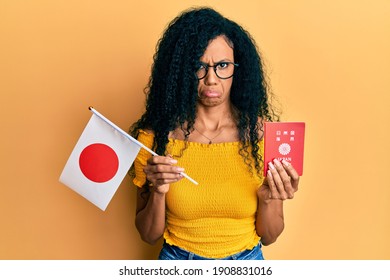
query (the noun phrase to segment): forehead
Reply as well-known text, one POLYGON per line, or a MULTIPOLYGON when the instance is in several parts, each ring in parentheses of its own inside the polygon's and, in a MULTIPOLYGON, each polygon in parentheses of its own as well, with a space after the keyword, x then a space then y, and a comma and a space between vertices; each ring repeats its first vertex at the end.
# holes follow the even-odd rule
POLYGON ((227 41, 228 39, 224 36, 221 35, 210 41, 210 42, 201 58, 202 61, 215 61, 213 62, 219 61, 224 59, 228 59, 233 61, 234 57, 232 48, 227 41))

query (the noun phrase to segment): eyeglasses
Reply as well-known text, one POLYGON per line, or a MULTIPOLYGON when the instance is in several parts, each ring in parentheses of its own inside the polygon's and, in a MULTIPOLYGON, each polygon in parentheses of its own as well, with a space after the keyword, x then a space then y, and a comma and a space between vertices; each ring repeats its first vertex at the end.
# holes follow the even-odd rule
POLYGON ((217 77, 221 79, 226 79, 231 78, 234 74, 234 69, 239 66, 238 64, 231 62, 220 62, 213 65, 208 65, 204 63, 200 63, 200 65, 196 73, 198 80, 200 80, 206 77, 207 73, 208 73, 209 67, 212 67, 217 77))

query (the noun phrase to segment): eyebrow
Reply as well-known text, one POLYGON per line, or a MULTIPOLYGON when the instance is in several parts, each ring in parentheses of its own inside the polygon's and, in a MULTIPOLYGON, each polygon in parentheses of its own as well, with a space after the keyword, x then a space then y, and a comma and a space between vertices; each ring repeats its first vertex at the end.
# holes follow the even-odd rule
MULTIPOLYGON (((218 64, 224 62, 232 62, 233 64, 233 61, 229 60, 231 59, 225 58, 223 59, 222 59, 213 63, 215 64, 213 65, 218 64)), ((199 61, 202 63, 208 65, 208 64, 202 61, 199 61)))

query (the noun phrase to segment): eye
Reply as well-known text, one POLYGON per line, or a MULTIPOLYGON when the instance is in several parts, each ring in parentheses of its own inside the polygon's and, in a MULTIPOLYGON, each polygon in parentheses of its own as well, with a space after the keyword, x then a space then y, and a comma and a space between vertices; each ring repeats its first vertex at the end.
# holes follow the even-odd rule
POLYGON ((225 62, 221 62, 217 64, 217 68, 220 69, 224 69, 228 67, 229 65, 229 63, 225 62))
POLYGON ((198 67, 198 71, 201 70, 202 70, 206 69, 206 65, 202 63, 200 63, 198 67))

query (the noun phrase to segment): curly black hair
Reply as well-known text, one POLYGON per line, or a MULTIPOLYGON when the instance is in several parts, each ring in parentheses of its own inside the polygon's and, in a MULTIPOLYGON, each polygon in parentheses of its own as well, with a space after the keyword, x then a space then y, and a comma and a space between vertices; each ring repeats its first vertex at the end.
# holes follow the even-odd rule
POLYGON ((199 66, 199 61, 210 41, 218 36, 223 35, 228 39, 233 48, 235 62, 239 64, 239 68, 235 71, 230 94, 231 102, 237 112, 237 122, 239 137, 241 143, 240 154, 250 169, 254 159, 255 167, 259 175, 262 164, 262 156, 258 153, 259 131, 263 129, 259 118, 264 121, 278 121, 279 117, 271 107, 269 100, 270 94, 258 48, 253 38, 243 27, 209 7, 192 8, 183 12, 169 24, 160 40, 158 41, 150 78, 145 91, 147 96, 146 103, 146 111, 137 122, 132 125, 129 132, 132 136, 137 137, 140 129, 151 129, 155 134, 153 149, 160 155, 166 154, 169 132, 181 126, 187 139, 192 130, 196 118, 197 94, 198 79, 195 73, 199 66))

